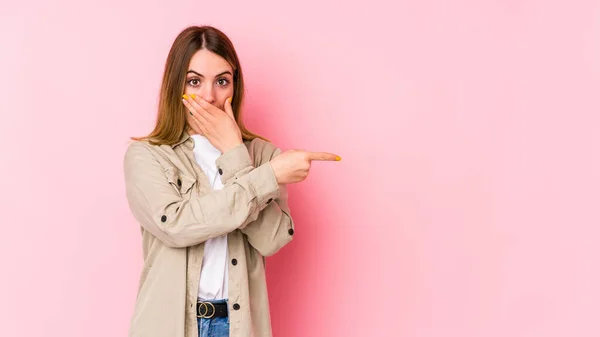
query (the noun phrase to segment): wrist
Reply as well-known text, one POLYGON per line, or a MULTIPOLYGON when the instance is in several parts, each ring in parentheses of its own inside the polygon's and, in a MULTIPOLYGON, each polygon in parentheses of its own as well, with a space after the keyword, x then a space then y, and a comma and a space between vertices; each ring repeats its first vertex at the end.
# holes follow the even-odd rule
POLYGON ((268 162, 271 167, 271 169, 276 180, 279 185, 281 183, 281 179, 279 175, 279 173, 277 169, 276 165, 273 165, 273 161, 272 160, 268 162))
POLYGON ((242 141, 237 141, 239 142, 232 142, 225 145, 220 149, 222 153, 226 153, 232 150, 237 147, 243 143, 242 141))

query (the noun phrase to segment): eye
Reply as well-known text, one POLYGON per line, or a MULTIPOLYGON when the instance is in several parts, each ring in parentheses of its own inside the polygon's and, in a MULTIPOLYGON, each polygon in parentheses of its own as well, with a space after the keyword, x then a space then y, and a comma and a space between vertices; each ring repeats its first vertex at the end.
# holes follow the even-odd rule
POLYGON ((228 80, 224 78, 221 78, 217 80, 217 83, 221 86, 227 86, 229 84, 229 80, 228 80))
POLYGON ((187 82, 189 85, 195 87, 199 85, 200 84, 200 80, 196 78, 191 78, 193 79, 189 79, 187 82))

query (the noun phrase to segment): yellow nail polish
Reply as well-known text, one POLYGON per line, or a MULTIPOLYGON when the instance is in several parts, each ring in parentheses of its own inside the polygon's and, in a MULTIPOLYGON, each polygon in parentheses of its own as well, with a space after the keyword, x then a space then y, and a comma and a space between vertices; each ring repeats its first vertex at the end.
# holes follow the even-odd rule
POLYGON ((195 94, 191 94, 192 99, 195 99, 196 97, 196 95, 195 94))
POLYGON ((185 95, 184 93, 183 98, 187 100, 188 99, 188 95, 186 93, 185 95))
POLYGON ((340 156, 336 156, 335 160, 337 161, 341 161, 341 157, 340 156))

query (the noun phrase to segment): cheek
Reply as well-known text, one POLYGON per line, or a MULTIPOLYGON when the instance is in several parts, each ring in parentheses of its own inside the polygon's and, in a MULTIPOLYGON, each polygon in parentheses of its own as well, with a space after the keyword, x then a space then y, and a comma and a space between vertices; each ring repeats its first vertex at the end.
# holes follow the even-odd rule
POLYGON ((223 88, 217 92, 219 92, 217 99, 222 106, 223 106, 226 99, 232 96, 234 92, 233 87, 234 86, 230 86, 227 88, 223 88))
POLYGON ((200 88, 193 87, 186 85, 184 89, 184 94, 199 94, 200 90, 200 88))
POLYGON ((222 88, 221 91, 226 98, 232 95, 234 91, 234 89, 233 85, 230 85, 225 88, 222 88))

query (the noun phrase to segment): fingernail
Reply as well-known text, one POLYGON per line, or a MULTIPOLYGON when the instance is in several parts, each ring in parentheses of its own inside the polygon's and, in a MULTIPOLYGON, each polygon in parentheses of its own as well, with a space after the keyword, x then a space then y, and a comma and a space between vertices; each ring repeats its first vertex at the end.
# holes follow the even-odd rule
POLYGON ((190 110, 189 113, 190 115, 194 115, 193 114, 190 110))
POLYGON ((192 99, 195 99, 196 97, 196 95, 195 94, 191 94, 192 99))
POLYGON ((227 99, 230 104, 232 100, 232 97, 230 97, 227 99))
POLYGON ((337 161, 341 161, 341 157, 340 156, 336 156, 335 160, 337 161))
POLYGON ((187 100, 188 99, 188 95, 186 93, 185 95, 184 93, 183 98, 187 100))

